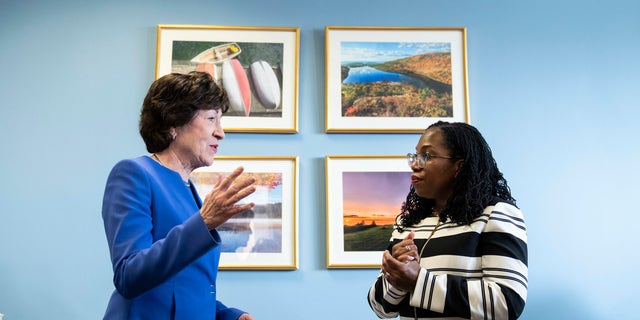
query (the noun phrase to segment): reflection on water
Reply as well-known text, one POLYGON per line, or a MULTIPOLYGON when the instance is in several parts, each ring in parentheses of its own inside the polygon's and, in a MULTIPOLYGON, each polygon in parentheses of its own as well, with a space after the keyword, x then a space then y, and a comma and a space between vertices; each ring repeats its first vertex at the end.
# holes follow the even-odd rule
POLYGON ((382 71, 368 66, 362 67, 354 67, 350 68, 347 78, 343 82, 344 84, 357 83, 366 83, 386 81, 391 82, 403 82, 411 84, 418 87, 424 87, 425 83, 418 79, 408 76, 402 74, 382 71))
POLYGON ((222 252, 268 253, 282 253, 282 220, 271 218, 252 218, 250 219, 231 219, 217 229, 222 239, 222 252))

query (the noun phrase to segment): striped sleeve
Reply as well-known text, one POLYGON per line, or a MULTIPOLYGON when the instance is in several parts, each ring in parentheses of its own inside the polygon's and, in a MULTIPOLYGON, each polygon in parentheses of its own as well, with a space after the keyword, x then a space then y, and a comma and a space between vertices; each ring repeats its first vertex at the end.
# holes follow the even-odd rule
POLYGON ((474 319, 515 319, 522 313, 527 296, 528 272, 526 228, 522 214, 514 205, 499 203, 485 211, 486 226, 480 231, 477 257, 449 256, 445 259, 468 261, 469 265, 476 265, 478 269, 468 269, 438 268, 434 270, 423 267, 417 280, 417 284, 411 295, 410 305, 423 309, 452 316, 474 319))
POLYGON ((492 210, 486 227, 481 236, 482 262, 483 279, 468 281, 467 285, 471 315, 487 315, 489 319, 516 319, 522 313, 527 296, 528 282, 528 261, 526 229, 522 212, 514 206, 506 203, 498 203, 492 210))
POLYGON ((405 298, 408 292, 402 290, 394 287, 386 280, 382 273, 380 273, 374 284, 369 290, 368 299, 370 307, 379 318, 394 318, 398 316, 398 306, 405 298))

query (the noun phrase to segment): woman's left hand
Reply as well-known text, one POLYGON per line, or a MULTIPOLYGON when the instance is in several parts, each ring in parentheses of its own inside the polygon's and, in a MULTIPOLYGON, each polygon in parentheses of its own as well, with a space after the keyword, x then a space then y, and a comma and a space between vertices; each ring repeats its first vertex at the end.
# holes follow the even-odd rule
POLYGON ((395 287, 405 291, 413 291, 421 268, 420 264, 415 260, 408 260, 403 262, 395 258, 387 250, 383 252, 382 271, 388 282, 395 287))
POLYGON ((402 262, 405 262, 414 260, 418 260, 419 252, 418 254, 417 247, 413 240, 415 236, 415 232, 411 231, 403 240, 393 246, 391 252, 390 252, 394 258, 402 262))
POLYGON ((238 320, 255 320, 254 317, 247 313, 245 313, 239 316, 238 320))

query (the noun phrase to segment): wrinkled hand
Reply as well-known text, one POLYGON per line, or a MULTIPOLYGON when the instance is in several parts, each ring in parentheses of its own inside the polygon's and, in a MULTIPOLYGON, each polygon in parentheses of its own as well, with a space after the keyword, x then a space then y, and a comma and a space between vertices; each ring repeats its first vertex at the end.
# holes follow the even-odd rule
POLYGON ((238 319, 239 320, 255 320, 254 317, 247 313, 245 313, 241 315, 238 319))
POLYGON ((218 179, 211 192, 205 197, 200 213, 209 230, 214 229, 236 214, 254 207, 254 202, 238 205, 236 203, 255 192, 255 178, 237 179, 244 170, 244 167, 239 167, 223 179, 218 179))
POLYGON ((413 231, 404 239, 392 247, 393 255, 387 250, 383 253, 382 271, 388 282, 395 287, 405 291, 412 291, 415 287, 418 276, 421 269, 418 259, 417 246, 413 243, 414 233, 413 231))

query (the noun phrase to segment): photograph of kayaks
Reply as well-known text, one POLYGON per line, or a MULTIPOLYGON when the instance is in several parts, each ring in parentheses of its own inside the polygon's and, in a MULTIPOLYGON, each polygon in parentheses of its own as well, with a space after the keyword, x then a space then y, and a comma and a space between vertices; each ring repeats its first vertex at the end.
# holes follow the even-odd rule
POLYGON ((251 76, 247 77, 247 72, 238 59, 235 59, 242 51, 240 46, 236 43, 228 43, 213 47, 203 51, 193 58, 191 62, 196 64, 196 70, 210 73, 213 76, 217 83, 222 85, 228 93, 233 111, 240 113, 244 112, 244 116, 249 116, 251 109, 252 93, 259 99, 258 103, 264 108, 270 110, 275 110, 280 106, 281 96, 281 89, 278 77, 274 69, 267 61, 261 60, 252 62, 248 69, 251 76), (248 83, 251 78, 251 85, 248 83))
MULTIPOLYGON (((216 43, 198 53, 188 61, 174 59, 172 66, 172 72, 188 72, 193 70, 207 72, 212 75, 216 82, 224 88, 229 96, 231 107, 227 115, 240 116, 273 116, 281 112, 280 108, 282 91, 280 83, 281 73, 278 67, 277 54, 282 51, 282 44, 231 43, 216 43), (261 50, 263 55, 259 58, 250 52, 261 50), (275 62, 275 67, 264 58, 271 58, 270 60, 275 62), (250 50, 242 50, 246 45, 250 50), (273 53, 266 57, 263 53, 273 53)), ((197 47, 201 47, 204 43, 176 43, 177 48, 190 51, 197 47)))
POLYGON ((297 112, 299 29, 283 27, 247 27, 172 25, 158 25, 156 78, 169 73, 186 73, 194 71, 207 72, 228 94, 230 106, 222 121, 225 131, 291 133, 297 132, 297 112))

